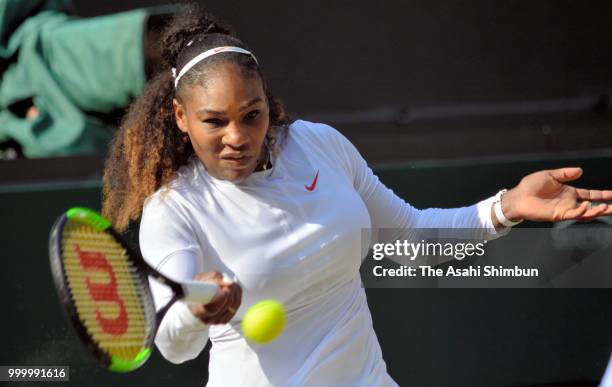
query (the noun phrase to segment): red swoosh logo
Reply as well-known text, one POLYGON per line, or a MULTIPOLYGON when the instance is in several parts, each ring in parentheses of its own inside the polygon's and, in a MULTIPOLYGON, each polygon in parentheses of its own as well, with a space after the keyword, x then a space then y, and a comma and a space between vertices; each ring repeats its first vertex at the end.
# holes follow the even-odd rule
POLYGON ((317 172, 315 176, 311 185, 310 186, 304 185, 305 189, 309 191, 313 191, 315 189, 317 182, 319 173, 318 169, 317 172))

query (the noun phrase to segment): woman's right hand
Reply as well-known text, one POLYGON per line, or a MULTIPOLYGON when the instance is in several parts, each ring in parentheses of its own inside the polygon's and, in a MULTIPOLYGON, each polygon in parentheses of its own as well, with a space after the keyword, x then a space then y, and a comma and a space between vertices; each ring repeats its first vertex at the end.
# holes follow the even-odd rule
POLYGON ((189 304, 190 311, 204 323, 209 325, 214 324, 227 324, 235 314, 241 303, 242 291, 240 285, 236 282, 229 282, 220 272, 203 272, 195 275, 194 280, 199 281, 204 281, 216 283, 219 287, 219 291, 209 303, 205 304, 189 304))

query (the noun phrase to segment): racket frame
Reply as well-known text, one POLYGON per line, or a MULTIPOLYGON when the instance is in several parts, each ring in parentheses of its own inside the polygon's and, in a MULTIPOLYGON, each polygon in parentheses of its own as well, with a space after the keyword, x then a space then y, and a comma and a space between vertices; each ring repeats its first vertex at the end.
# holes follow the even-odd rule
MULTIPOLYGON (((50 263, 52 275, 60 301, 72 325, 81 341, 89 352, 107 369, 117 372, 129 372, 141 366, 151 354, 155 335, 160 324, 170 307, 177 301, 185 297, 186 293, 184 287, 179 283, 165 276, 147 264, 140 254, 133 250, 109 222, 100 215, 89 209, 81 207, 74 207, 60 216, 53 225, 49 239, 49 249, 50 263), (62 256, 63 249, 62 240, 63 230, 69 220, 78 221, 93 228, 110 235, 125 250, 127 258, 136 268, 136 275, 141 276, 143 283, 148 284, 147 276, 151 276, 163 284, 171 288, 173 295, 169 302, 154 315, 154 326, 152 326, 146 339, 146 347, 134 359, 130 360, 112 357, 96 343, 79 317, 68 284, 62 256), (87 216, 73 216, 81 211, 100 218, 97 222, 89 220, 87 216)), ((144 290, 154 306, 153 298, 149 287, 145 285, 144 290)))
POLYGON ((60 301, 66 314, 78 336, 87 349, 105 368, 110 369, 112 366, 112 357, 102 349, 93 339, 80 319, 68 285, 62 257, 62 232, 68 220, 67 214, 62 214, 53 225, 49 240, 49 251, 51 272, 60 301))

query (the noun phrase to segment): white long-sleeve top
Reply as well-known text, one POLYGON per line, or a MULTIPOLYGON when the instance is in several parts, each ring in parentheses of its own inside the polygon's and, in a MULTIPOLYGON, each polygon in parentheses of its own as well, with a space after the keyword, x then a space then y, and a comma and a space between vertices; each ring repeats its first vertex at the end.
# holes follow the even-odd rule
MULTIPOLYGON (((196 157, 182 168, 169 187, 161 189, 149 198, 144 206, 140 232, 140 248, 148 263, 175 280, 187 280, 204 271, 220 271, 236 277, 243 288, 242 306, 229 324, 207 326, 193 316, 185 304, 178 302, 168 312, 156 336, 156 343, 162 355, 172 362, 179 363, 197 357, 209 338, 212 343, 209 367, 209 386, 396 386, 387 372, 359 276, 359 268, 369 246, 384 239, 397 237, 376 232, 381 228, 405 229, 424 228, 473 228, 483 239, 490 239, 496 235, 490 214, 493 197, 465 208, 418 210, 406 203, 380 182, 352 144, 336 130, 326 125, 297 120, 289 128, 287 140, 278 156, 273 158, 273 169, 254 173, 239 183, 219 180, 209 175, 201 162, 196 157), (271 298, 280 301, 286 309, 287 327, 278 339, 267 345, 257 345, 246 340, 240 330, 240 322, 247 309, 257 301, 271 298), (365 229, 373 229, 372 233, 361 233, 365 229)), ((152 281, 151 286, 158 309, 169 300, 171 293, 161 285, 152 281)))

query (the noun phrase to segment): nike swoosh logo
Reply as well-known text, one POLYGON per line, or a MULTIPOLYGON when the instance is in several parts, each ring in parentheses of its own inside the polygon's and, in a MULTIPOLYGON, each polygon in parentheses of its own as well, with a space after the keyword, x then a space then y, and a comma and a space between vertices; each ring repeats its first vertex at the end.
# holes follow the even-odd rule
POLYGON ((315 189, 317 182, 319 174, 319 173, 318 169, 317 172, 313 180, 311 185, 310 186, 304 185, 305 189, 309 191, 313 191, 315 189))

